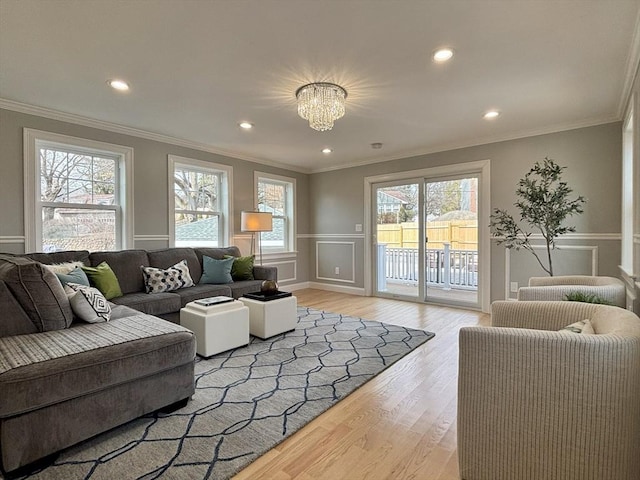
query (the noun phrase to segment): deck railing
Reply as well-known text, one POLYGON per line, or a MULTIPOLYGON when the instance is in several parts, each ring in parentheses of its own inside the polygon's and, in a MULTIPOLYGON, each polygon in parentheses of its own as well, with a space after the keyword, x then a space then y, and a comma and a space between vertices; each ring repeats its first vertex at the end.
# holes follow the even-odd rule
MULTIPOLYGON (((478 252, 470 250, 451 250, 449 244, 445 243, 443 249, 427 249, 425 253, 425 271, 427 284, 438 285, 445 289, 453 288, 477 289, 478 252)), ((378 282, 378 290, 385 290, 387 281, 399 281, 413 283, 417 283, 419 278, 419 260, 418 249, 402 248, 389 248, 383 244, 377 244, 378 265, 383 267, 384 275, 379 275, 378 282)))

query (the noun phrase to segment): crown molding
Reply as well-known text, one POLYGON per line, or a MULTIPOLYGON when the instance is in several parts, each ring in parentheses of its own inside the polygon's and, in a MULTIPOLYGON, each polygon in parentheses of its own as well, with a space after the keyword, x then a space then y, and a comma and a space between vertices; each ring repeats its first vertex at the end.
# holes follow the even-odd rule
POLYGON ((500 136, 488 137, 484 137, 458 142, 435 145, 427 149, 421 149, 401 152, 397 154, 375 159, 358 161, 351 163, 310 170, 308 173, 320 173, 351 168, 364 166, 372 164, 411 158, 431 154, 466 148, 543 135, 563 132, 581 128, 591 127, 621 121, 622 117, 617 115, 610 115, 576 122, 557 124, 537 129, 525 130, 516 133, 500 136))
MULTIPOLYGON (((205 144, 166 135, 64 112, 5 99, 0 97, 0 108, 74 124, 146 139, 197 150, 227 157, 305 174, 313 174, 345 169, 398 160, 447 151, 536 136, 555 133, 620 121, 621 115, 613 115, 577 122, 553 125, 538 129, 527 130, 508 135, 478 138, 465 141, 441 144, 425 149, 412 150, 376 159, 369 159, 315 169, 297 166, 249 156, 227 151, 205 144)), ((637 39, 640 44, 640 35, 636 35, 637 39)), ((637 52, 640 56, 640 48, 637 52)))
POLYGON ((634 81, 640 69, 640 11, 639 11, 636 18, 635 26, 630 48, 627 56, 626 67, 623 86, 618 107, 618 116, 622 119, 624 115, 631 96, 632 89, 634 81))
POLYGON ((257 158, 228 151, 205 144, 163 134, 148 131, 74 114, 0 98, 0 108, 26 114, 33 115, 64 122, 136 137, 202 151, 235 159, 307 174, 312 172, 308 169, 265 159, 257 158))

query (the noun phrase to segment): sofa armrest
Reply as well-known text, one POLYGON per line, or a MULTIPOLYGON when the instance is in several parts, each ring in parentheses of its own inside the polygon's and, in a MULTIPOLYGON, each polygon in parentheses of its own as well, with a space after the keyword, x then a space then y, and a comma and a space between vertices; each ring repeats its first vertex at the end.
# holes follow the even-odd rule
POLYGON ((254 265, 253 270, 253 275, 256 280, 272 280, 277 281, 277 267, 271 266, 254 265))
POLYGON ((604 335, 571 335, 554 332, 492 327, 465 327, 460 330, 457 428, 459 461, 461 478, 470 480, 482 478, 568 480, 609 478, 632 480, 640 473, 640 458, 636 450, 640 444, 640 382, 634 381, 640 376, 640 343, 637 337, 624 338, 604 335))
POLYGON ((559 330, 574 322, 591 318, 600 305, 580 302, 558 301, 497 301, 492 304, 491 325, 495 327, 507 327, 540 330, 559 330))

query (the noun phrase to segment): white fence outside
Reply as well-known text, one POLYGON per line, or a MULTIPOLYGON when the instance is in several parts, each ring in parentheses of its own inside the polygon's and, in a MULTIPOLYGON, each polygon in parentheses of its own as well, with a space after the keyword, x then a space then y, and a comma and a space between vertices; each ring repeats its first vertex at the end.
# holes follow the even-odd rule
MULTIPOLYGON (((478 282, 478 252, 470 250, 452 250, 449 243, 444 243, 444 249, 427 249, 425 253, 425 269, 427 285, 438 286, 444 289, 454 288, 472 290, 477 290, 478 282)), ((419 260, 418 249, 404 248, 389 248, 384 244, 377 244, 377 264, 384 267, 379 272, 377 281, 378 291, 386 290, 386 281, 399 281, 407 283, 417 284, 419 277, 419 260)))

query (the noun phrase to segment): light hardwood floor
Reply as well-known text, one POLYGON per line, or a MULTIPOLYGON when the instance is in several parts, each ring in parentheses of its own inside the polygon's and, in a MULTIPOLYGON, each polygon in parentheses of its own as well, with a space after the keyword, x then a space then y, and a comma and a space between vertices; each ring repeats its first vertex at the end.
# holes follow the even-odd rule
POLYGON ((456 401, 457 389, 458 331, 461 326, 489 324, 489 316, 480 312, 307 289, 294 292, 299 305, 435 332, 436 336, 387 369, 240 472, 234 479, 304 480, 321 479, 333 480, 384 479, 448 480, 458 479, 456 447, 456 401))

